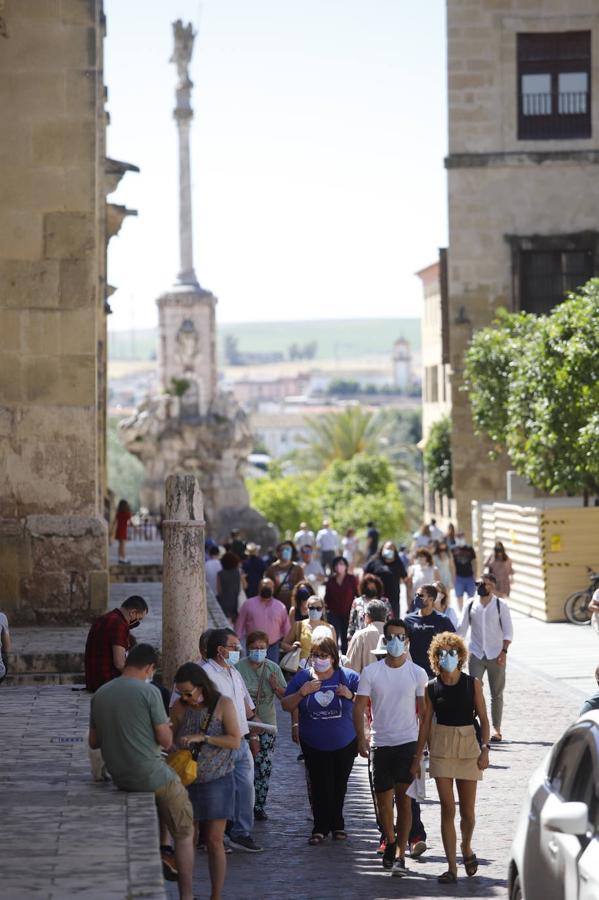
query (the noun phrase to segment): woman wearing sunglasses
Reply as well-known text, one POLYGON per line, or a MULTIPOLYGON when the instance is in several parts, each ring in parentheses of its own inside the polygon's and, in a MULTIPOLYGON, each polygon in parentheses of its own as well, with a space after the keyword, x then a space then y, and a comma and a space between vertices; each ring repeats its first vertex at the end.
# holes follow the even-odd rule
POLYGON ((448 868, 437 880, 442 884, 452 884, 457 882, 454 780, 457 788, 460 816, 462 860, 468 877, 477 873, 478 861, 471 844, 475 821, 475 806, 477 782, 489 764, 489 725, 481 682, 461 670, 468 657, 465 642, 455 633, 443 632, 434 636, 429 649, 430 666, 437 677, 429 681, 425 695, 425 707, 419 730, 419 735, 411 773, 418 778, 424 748, 428 741, 430 756, 430 775, 435 779, 441 804, 441 830, 448 868), (480 723, 480 746, 475 727, 476 716, 480 723))
POLYGON ((200 826, 207 851, 211 883, 211 900, 220 900, 226 873, 226 860, 223 839, 227 820, 233 819, 235 814, 234 750, 240 747, 241 737, 237 714, 232 700, 220 694, 202 668, 194 663, 186 663, 177 670, 175 677, 175 689, 179 699, 170 709, 175 744, 179 748, 200 747, 197 763, 197 778, 187 789, 192 803, 194 822, 194 843, 196 845, 200 826))
POLYGON ((300 656, 300 668, 304 668, 310 656, 313 638, 313 633, 316 628, 327 628, 332 638, 336 641, 337 635, 334 626, 328 623, 324 602, 318 595, 313 595, 308 598, 306 606, 308 618, 294 622, 286 636, 281 643, 282 652, 287 652, 295 648, 299 647, 301 651, 300 656))

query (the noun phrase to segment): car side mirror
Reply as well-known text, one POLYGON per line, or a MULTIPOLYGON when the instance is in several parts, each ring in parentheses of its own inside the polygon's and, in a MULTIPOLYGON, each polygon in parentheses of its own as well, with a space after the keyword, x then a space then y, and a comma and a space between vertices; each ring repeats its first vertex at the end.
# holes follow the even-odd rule
POLYGON ((549 796, 541 812, 541 825, 549 831, 573 835, 585 835, 588 825, 588 809, 586 804, 582 802, 561 802, 557 797, 549 796))

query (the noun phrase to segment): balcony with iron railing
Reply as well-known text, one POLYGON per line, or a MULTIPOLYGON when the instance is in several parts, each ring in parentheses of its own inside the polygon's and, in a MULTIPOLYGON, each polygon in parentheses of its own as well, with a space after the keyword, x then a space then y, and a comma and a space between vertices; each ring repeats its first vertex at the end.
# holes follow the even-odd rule
POLYGON ((520 95, 519 111, 518 136, 521 140, 582 138, 591 136, 590 96, 587 91, 575 92, 524 93, 520 95))

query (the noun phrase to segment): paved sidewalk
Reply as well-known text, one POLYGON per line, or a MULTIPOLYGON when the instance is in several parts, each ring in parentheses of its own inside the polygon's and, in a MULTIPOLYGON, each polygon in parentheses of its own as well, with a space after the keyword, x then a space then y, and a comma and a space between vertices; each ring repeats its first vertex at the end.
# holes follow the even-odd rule
POLYGON ((6 900, 134 900, 164 900, 165 896, 158 852, 158 833, 153 794, 129 794, 118 791, 110 784, 95 784, 91 779, 86 745, 90 695, 64 686, 4 688, 0 689, 0 818, 4 825, 0 851, 0 896, 6 900))
MULTIPOLYGON (((440 836, 440 813, 434 783, 429 781, 431 800, 424 804, 423 813, 430 848, 420 861, 408 861, 410 876, 403 879, 393 878, 382 870, 380 858, 375 855, 377 837, 372 810, 365 760, 357 759, 351 778, 346 805, 346 826, 351 838, 346 845, 329 842, 315 848, 306 845, 311 829, 305 788, 303 764, 296 761, 298 747, 290 742, 289 716, 279 711, 280 741, 276 755, 267 809, 270 819, 255 826, 254 838, 266 848, 264 854, 252 855, 235 851, 228 859, 228 870, 224 898, 234 900, 254 893, 263 900, 281 900, 290 896, 298 900, 330 900, 336 896, 348 900, 388 900, 399 897, 418 898, 459 897, 504 898, 509 851, 519 810, 532 772, 567 725, 576 717, 581 702, 578 693, 568 688, 557 689, 542 677, 531 676, 512 662, 506 692, 505 743, 491 753, 491 767, 480 784, 477 808, 478 821, 473 843, 481 864, 477 876, 467 880, 461 867, 459 885, 446 887, 437 884, 436 877, 446 869, 440 836)), ((197 897, 207 897, 207 857, 199 851, 196 858, 195 890, 197 897)), ((167 884, 168 900, 176 899, 176 887, 167 884)))

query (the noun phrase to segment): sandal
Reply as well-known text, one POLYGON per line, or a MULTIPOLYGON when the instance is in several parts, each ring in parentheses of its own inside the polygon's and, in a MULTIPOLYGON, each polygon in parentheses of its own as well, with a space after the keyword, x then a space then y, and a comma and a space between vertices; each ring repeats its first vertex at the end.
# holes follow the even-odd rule
POLYGON ((478 867, 478 862, 476 854, 473 853, 469 856, 463 856, 463 863, 465 867, 466 873, 469 878, 473 876, 477 873, 478 867))
POLYGON ((337 830, 333 832, 333 839, 337 841, 343 841, 347 840, 348 836, 346 832, 343 830, 337 830))
POLYGON ((325 840, 325 836, 321 833, 315 833, 311 835, 308 841, 309 845, 313 846, 321 844, 325 840))
POLYGON ((490 738, 490 742, 493 743, 501 743, 502 741, 502 734, 499 732, 495 732, 490 738))
POLYGON ((450 870, 448 870, 437 878, 438 883, 443 884, 453 884, 457 883, 457 875, 450 870))

